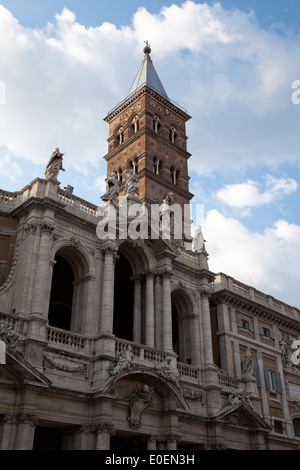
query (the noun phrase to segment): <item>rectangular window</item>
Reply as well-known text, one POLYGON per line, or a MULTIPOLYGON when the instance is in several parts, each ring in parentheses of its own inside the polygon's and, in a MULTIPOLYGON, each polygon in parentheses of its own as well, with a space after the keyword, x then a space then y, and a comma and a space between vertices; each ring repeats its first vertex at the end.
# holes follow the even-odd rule
POLYGON ((282 393, 282 389, 281 378, 279 371, 271 370, 266 367, 264 367, 264 372, 266 388, 271 392, 280 393, 282 393))
POLYGON ((238 327, 241 328, 245 330, 252 331, 253 333, 254 329, 254 324, 252 321, 248 320, 245 319, 239 316, 236 316, 236 322, 238 327))
POLYGON ((263 325, 259 325, 259 331, 260 335, 266 338, 274 339, 275 337, 275 335, 273 329, 264 327, 263 325))

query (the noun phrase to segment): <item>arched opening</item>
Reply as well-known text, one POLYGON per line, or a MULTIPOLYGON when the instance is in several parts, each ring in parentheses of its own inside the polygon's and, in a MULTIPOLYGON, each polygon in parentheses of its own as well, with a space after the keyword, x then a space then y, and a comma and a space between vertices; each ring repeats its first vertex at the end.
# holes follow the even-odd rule
POLYGON ((134 293, 132 277, 132 269, 130 264, 126 257, 122 254, 119 254, 119 258, 116 263, 115 267, 114 302, 114 310, 113 333, 116 337, 131 341, 133 340, 133 301, 134 293))
POLYGON ((49 325, 55 327, 67 330, 71 329, 72 306, 73 298, 73 293, 74 273, 72 268, 66 259, 59 255, 56 255, 55 260, 55 264, 53 269, 53 273, 48 317, 49 325))
POLYGON ((178 356, 178 360, 180 361, 179 339, 179 334, 178 315, 178 311, 176 306, 173 301, 172 304, 172 342, 173 350, 178 356))
POLYGON ((68 241, 65 245, 60 247, 53 256, 53 262, 54 260, 50 298, 48 316, 48 321, 50 326, 78 333, 84 333, 87 320, 91 306, 90 297, 91 288, 93 280, 91 276, 90 267, 88 260, 81 248, 76 248, 76 241, 68 241))
POLYGON ((178 357, 177 360, 182 363, 191 364, 195 363, 196 359, 195 342, 195 330, 193 322, 193 309, 192 304, 185 292, 180 289, 177 289, 172 292, 172 324, 173 346, 173 350, 177 353, 178 357))
POLYGON ((295 437, 300 437, 300 418, 295 418, 293 419, 293 423, 294 433, 295 437))

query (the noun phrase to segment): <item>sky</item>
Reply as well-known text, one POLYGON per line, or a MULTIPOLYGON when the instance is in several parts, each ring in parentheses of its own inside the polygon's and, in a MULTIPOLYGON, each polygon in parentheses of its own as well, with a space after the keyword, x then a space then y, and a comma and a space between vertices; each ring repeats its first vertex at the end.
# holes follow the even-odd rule
POLYGON ((62 188, 68 185, 74 186, 74 194, 96 205, 101 203, 100 197, 105 191, 106 163, 103 158, 107 151, 108 125, 103 121, 109 111, 126 97, 143 58, 144 41, 148 40, 152 49, 151 58, 169 97, 186 109, 191 118, 187 125, 190 183, 190 191, 195 195, 192 204, 193 223, 198 224, 196 206, 204 207, 204 214, 201 223, 209 258, 209 267, 214 272, 223 272, 299 309, 300 256, 300 2, 296 0, 227 0, 215 1, 99 0, 0 0, 0 189, 8 191, 20 190, 37 177, 43 178, 46 165, 53 150, 57 147, 64 153, 64 172, 59 175, 62 188))

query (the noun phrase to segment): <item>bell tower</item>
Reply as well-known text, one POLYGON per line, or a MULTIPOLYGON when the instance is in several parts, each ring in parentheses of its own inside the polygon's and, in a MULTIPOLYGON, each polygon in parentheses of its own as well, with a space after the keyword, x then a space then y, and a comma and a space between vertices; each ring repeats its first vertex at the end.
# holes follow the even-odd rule
POLYGON ((163 86, 155 69, 150 55, 151 51, 149 44, 146 42, 143 61, 126 98, 107 115, 105 120, 109 125, 108 152, 104 158, 107 162, 107 176, 115 170, 121 183, 120 195, 123 194, 126 175, 131 168, 138 178, 140 202, 148 207, 152 204, 161 204, 167 194, 172 193, 174 204, 188 205, 193 196, 189 191, 188 160, 191 155, 187 150, 186 122, 190 119, 189 115, 169 98, 163 86))

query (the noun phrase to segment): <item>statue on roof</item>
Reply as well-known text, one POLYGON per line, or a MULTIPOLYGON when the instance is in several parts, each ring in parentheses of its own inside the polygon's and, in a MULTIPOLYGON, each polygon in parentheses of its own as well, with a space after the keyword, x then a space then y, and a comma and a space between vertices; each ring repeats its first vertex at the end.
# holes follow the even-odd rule
POLYGON ((202 230, 200 224, 197 228, 192 241, 192 251, 199 251, 203 249, 204 247, 205 241, 202 232, 202 230))
POLYGON ((106 193, 100 198, 105 202, 112 202, 116 200, 119 194, 120 188, 120 182, 117 177, 117 174, 114 170, 107 179, 106 182, 106 193))
POLYGON ((63 156, 65 155, 61 153, 57 147, 54 152, 52 154, 48 162, 45 172, 45 178, 46 180, 53 179, 57 179, 60 170, 65 171, 65 170, 62 165, 63 161, 63 156))
POLYGON ((138 177, 135 175, 133 169, 130 169, 125 178, 126 179, 124 193, 124 197, 139 195, 138 177))

